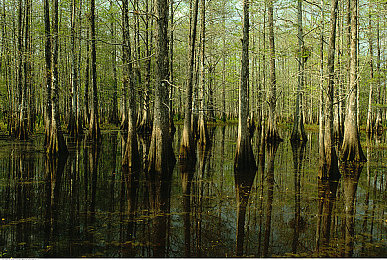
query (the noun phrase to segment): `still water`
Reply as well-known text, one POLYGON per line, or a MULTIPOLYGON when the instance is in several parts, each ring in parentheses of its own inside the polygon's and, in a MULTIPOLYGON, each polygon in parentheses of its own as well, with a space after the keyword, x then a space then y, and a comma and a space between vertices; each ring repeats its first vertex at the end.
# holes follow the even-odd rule
MULTIPOLYGON (((259 146, 254 136, 253 143, 258 169, 255 173, 234 173, 233 167, 237 126, 216 127, 212 134, 212 142, 204 149, 198 149, 195 171, 185 172, 177 163, 172 173, 164 176, 150 176, 142 172, 130 175, 122 173, 121 163, 124 140, 118 131, 104 132, 99 150, 84 142, 76 143, 68 140, 70 154, 65 161, 46 161, 43 148, 43 136, 38 135, 28 142, 17 142, 5 139, 0 139, 0 253, 2 257, 149 257, 223 257, 240 255, 261 257, 266 256, 300 256, 309 257, 324 256, 387 257, 387 214, 386 209, 387 159, 386 136, 362 146, 369 161, 359 168, 347 169, 340 168, 341 177, 336 180, 318 180, 318 137, 316 133, 308 133, 308 141, 305 146, 291 147, 287 131, 283 133, 284 141, 277 147, 266 147, 259 156, 259 146)), ((182 129, 179 125, 175 134, 174 149, 176 154, 182 129)), ((148 144, 139 139, 139 147, 142 155, 146 154, 148 144)))

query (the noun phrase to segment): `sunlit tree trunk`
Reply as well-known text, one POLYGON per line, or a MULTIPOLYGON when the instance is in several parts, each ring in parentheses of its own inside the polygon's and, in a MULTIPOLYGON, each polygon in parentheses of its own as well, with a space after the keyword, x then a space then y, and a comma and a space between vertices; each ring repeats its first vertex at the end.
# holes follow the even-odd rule
POLYGON ((71 94, 71 108, 68 126, 68 130, 71 137, 78 137, 82 134, 83 130, 81 121, 79 117, 80 116, 79 109, 79 105, 78 100, 79 102, 78 77, 78 68, 76 50, 76 27, 75 29, 76 23, 76 0, 72 0, 71 5, 71 49, 70 53, 71 59, 71 83, 72 87, 71 94))
MULTIPOLYGON (((118 87, 117 89, 118 84, 117 73, 117 51, 116 44, 112 46, 111 58, 112 62, 113 78, 112 84, 113 90, 113 95, 112 106, 110 109, 109 122, 115 125, 119 125, 118 110, 118 104, 117 95, 118 87)), ((111 39, 114 39, 116 36, 116 26, 114 21, 113 6, 113 2, 114 1, 110 0, 111 24, 110 22, 111 30, 111 39)))
POLYGON ((269 99, 269 105, 268 122, 266 136, 266 142, 275 142, 282 141, 279 135, 277 127, 276 118, 276 101, 277 103, 276 88, 275 53, 274 32, 273 9, 273 0, 268 0, 268 17, 269 39, 269 47, 270 69, 270 76, 269 99))
POLYGON ((249 107, 248 87, 249 83, 249 14, 249 4, 248 0, 244 0, 243 9, 243 28, 242 51, 242 58, 241 75, 239 93, 239 107, 238 130, 238 134, 236 152, 235 158, 234 165, 235 170, 240 171, 256 171, 256 165, 251 145, 250 138, 248 123, 249 107))
POLYGON ((153 3, 149 8, 149 0, 146 0, 145 6, 146 10, 145 29, 145 42, 146 54, 147 58, 146 62, 145 81, 144 98, 141 121, 138 128, 138 133, 150 133, 152 128, 152 123, 150 113, 150 96, 151 88, 150 90, 151 84, 151 63, 152 57, 151 57, 153 38, 152 30, 153 26, 153 19, 149 13, 151 8, 153 11, 153 3))
POLYGON ((372 135, 373 126, 372 109, 373 94, 374 76, 374 72, 373 51, 373 43, 372 30, 372 26, 371 3, 369 3, 368 27, 369 41, 369 49, 370 61, 369 59, 370 67, 370 71, 369 88, 368 108, 367 115, 367 119, 366 132, 368 136, 372 135))
POLYGON ((298 86, 295 106, 294 117, 293 128, 291 136, 291 141, 306 141, 307 137, 304 128, 304 124, 302 98, 302 94, 304 83, 304 72, 305 62, 308 57, 306 55, 303 37, 302 14, 302 0, 298 0, 298 9, 297 7, 298 15, 298 47, 298 86))
POLYGON ((320 177, 324 178, 328 177, 332 177, 338 174, 338 161, 334 145, 333 119, 334 106, 333 102, 334 98, 335 68, 334 68, 336 45, 336 26, 338 6, 338 0, 332 0, 331 2, 330 35, 328 49, 327 65, 328 75, 328 84, 326 92, 326 103, 324 143, 325 149, 325 159, 326 171, 320 177))
POLYGON ((324 103, 325 105, 324 98, 324 2, 325 1, 321 0, 320 6, 321 10, 320 30, 320 99, 319 104, 320 102, 319 111, 319 177, 322 177, 325 171, 325 159, 324 136, 325 114, 324 107, 324 103))
MULTIPOLYGON (((58 35, 59 31, 59 11, 58 0, 54 0, 53 5, 53 28, 52 32, 53 38, 53 44, 52 67, 52 80, 51 101, 52 107, 50 128, 50 135, 46 152, 52 156, 60 156, 68 153, 66 142, 65 142, 61 128, 59 110, 59 101, 58 62, 58 57, 59 39, 58 35)), ((47 9, 49 6, 47 2, 47 9)))
POLYGON ((132 56, 130 42, 129 22, 128 5, 128 0, 122 0, 122 12, 123 22, 122 26, 123 30, 123 43, 122 47, 123 59, 123 84, 124 88, 128 90, 128 129, 126 147, 126 151, 123 160, 123 165, 127 166, 129 170, 136 170, 140 167, 136 133, 136 111, 135 90, 134 73, 132 64, 131 59, 132 56))
POLYGON ((357 112, 357 105, 358 107, 357 98, 358 75, 357 56, 357 30, 358 26, 357 23, 358 19, 357 14, 358 4, 357 0, 351 0, 350 6, 351 8, 351 40, 350 49, 351 53, 350 60, 350 76, 349 87, 350 85, 347 101, 345 124, 343 145, 342 146, 342 152, 341 156, 343 161, 366 161, 360 142, 358 127, 357 112))
MULTIPOLYGON (((380 15, 378 15, 377 18, 377 46, 377 76, 377 103, 379 106, 377 110, 376 120, 375 125, 375 129, 378 134, 380 134, 382 130, 383 126, 382 125, 382 109, 379 107, 384 104, 383 103, 382 99, 383 99, 382 95, 382 91, 381 76, 381 58, 380 29, 380 15)), ((384 87, 384 88, 386 92, 386 87, 384 87)))
POLYGON ((191 25, 189 39, 188 75, 186 87, 185 92, 185 99, 184 124, 182 136, 180 146, 180 153, 179 155, 180 159, 187 159, 196 157, 196 154, 194 148, 193 134, 191 130, 192 104, 193 80, 194 67, 195 51, 195 47, 197 26, 198 8, 198 4, 199 0, 194 0, 193 5, 191 25))

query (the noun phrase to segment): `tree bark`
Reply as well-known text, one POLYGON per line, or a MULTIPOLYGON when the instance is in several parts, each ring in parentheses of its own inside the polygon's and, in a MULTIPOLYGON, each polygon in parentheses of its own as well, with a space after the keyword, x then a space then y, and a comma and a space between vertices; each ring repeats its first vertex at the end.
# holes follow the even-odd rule
POLYGON ((249 14, 249 4, 248 0, 244 0, 243 9, 243 28, 242 51, 242 58, 241 75, 239 93, 239 106, 238 129, 238 134, 236 152, 234 163, 234 169, 237 171, 254 171, 255 173, 256 168, 256 164, 251 146, 249 129, 248 125, 249 107, 248 87, 249 83, 249 14))
POLYGON ((72 0, 71 5, 71 48, 70 52, 71 60, 71 87, 72 85, 71 94, 71 107, 69 120, 68 127, 69 135, 73 137, 79 138, 83 131, 82 125, 79 116, 80 116, 79 109, 79 105, 78 100, 79 102, 78 77, 78 69, 76 47, 76 40, 75 42, 76 34, 76 0, 72 0))
MULTIPOLYGON (((151 133, 152 127, 152 123, 150 115, 150 94, 151 88, 150 90, 151 80, 151 60, 152 62, 151 54, 153 38, 153 33, 149 34, 149 30, 153 28, 153 18, 149 14, 149 0, 146 0, 146 9, 145 32, 145 45, 147 58, 146 62, 145 81, 144 100, 143 104, 141 121, 138 128, 138 132, 145 134, 151 133)), ((150 9, 153 10, 153 4, 150 9)))
POLYGON ((368 28, 369 38, 369 50, 370 59, 369 61, 370 65, 370 69, 369 90, 369 95, 368 104, 367 119, 366 132, 368 136, 372 136, 373 127, 372 108, 373 92, 374 76, 374 72, 373 51, 373 47, 372 26, 372 22, 371 7, 371 3, 369 3, 369 16, 368 14, 369 20, 368 28))
MULTIPOLYGON (((52 114, 50 126, 50 135, 46 152, 51 156, 58 156, 67 155, 68 152, 66 142, 65 142, 61 128, 59 110, 59 84, 58 80, 59 75, 58 70, 58 59, 59 39, 58 35, 59 31, 59 11, 58 0, 54 0, 53 13, 53 29, 52 33, 53 37, 53 44, 52 67, 53 74, 52 72, 51 98, 52 110, 51 114, 52 114)), ((48 2, 47 7, 48 9, 48 2)))
POLYGON ((169 94, 169 84, 168 86, 169 72, 168 45, 168 16, 169 10, 168 0, 155 0, 155 14, 157 18, 156 27, 156 79, 154 107, 154 118, 153 125, 150 148, 148 158, 148 173, 168 173, 173 169, 175 162, 175 157, 172 148, 172 140, 170 136, 169 125, 169 110, 168 106, 169 94))
POLYGON ((302 94, 304 83, 304 72, 305 62, 307 58, 306 56, 303 37, 302 14, 302 0, 298 0, 298 36, 297 34, 298 40, 298 87, 297 91, 295 107, 294 116, 293 128, 291 136, 291 141, 295 142, 298 141, 307 141, 307 137, 304 128, 304 124, 302 98, 302 94))
POLYGON ((345 121, 344 138, 342 148, 341 160, 345 161, 366 161, 360 142, 358 127, 357 112, 357 95, 358 75, 357 52, 357 21, 358 19, 357 14, 358 4, 357 0, 351 0, 351 40, 350 49, 351 53, 350 60, 350 80, 349 85, 350 87, 347 100, 346 115, 345 121))
POLYGON ((129 102, 128 111, 128 131, 127 136, 126 151, 123 159, 123 163, 130 171, 134 171, 138 170, 140 166, 136 132, 136 113, 135 90, 135 86, 133 68, 131 60, 132 55, 131 51, 130 40, 129 24, 128 7, 128 0, 122 0, 122 12, 123 22, 122 26, 123 30, 123 43, 122 47, 123 59, 123 87, 128 90, 128 104, 129 102))
POLYGON ((180 160, 186 160, 190 158, 196 158, 196 155, 194 147, 193 134, 191 130, 192 106, 193 79, 194 66, 195 52, 195 47, 197 26, 198 8, 198 4, 199 0, 194 0, 193 9, 191 13, 192 17, 190 32, 189 39, 189 46, 188 69, 188 75, 185 93, 185 100, 184 123, 182 136, 180 146, 180 152, 179 154, 180 160))
POLYGON ((205 0, 201 0, 201 36, 200 65, 200 85, 199 96, 200 102, 199 119, 198 123, 199 141, 200 145, 205 145, 209 140, 206 120, 205 89, 205 43, 206 39, 205 34, 205 30, 206 24, 205 26, 206 5, 205 0))
POLYGON ((277 100, 276 91, 276 82, 275 59, 275 51, 274 32, 273 9, 273 0, 268 0, 268 17, 269 39, 270 77, 269 102, 268 100, 269 105, 268 122, 266 136, 266 141, 271 143, 276 142, 282 141, 282 138, 280 138, 277 127, 276 116, 276 104, 277 100))
POLYGON ((96 68, 96 54, 95 19, 95 0, 90 0, 90 14, 91 48, 91 68, 92 102, 92 106, 89 125, 88 139, 92 140, 96 142, 100 140, 101 136, 99 123, 98 106, 98 94, 96 68))
MULTIPOLYGON (((119 124, 118 111, 118 100, 117 95, 118 87, 117 89, 118 84, 117 73, 117 50, 116 45, 113 45, 112 48, 111 57, 112 61, 113 79, 112 83, 113 91, 112 109, 110 110, 109 121, 112 124, 117 125, 119 124)), ((111 25, 110 23, 111 29, 111 39, 114 39, 116 35, 116 26, 114 22, 113 6, 113 2, 112 0, 110 1, 111 19, 111 25)))

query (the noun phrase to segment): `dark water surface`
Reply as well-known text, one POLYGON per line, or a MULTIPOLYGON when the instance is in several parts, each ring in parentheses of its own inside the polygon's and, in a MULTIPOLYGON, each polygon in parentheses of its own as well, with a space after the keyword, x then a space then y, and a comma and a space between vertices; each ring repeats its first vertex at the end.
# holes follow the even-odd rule
MULTIPOLYGON (((122 173, 121 165, 123 145, 121 133, 112 131, 103 133, 103 140, 99 151, 84 142, 78 144, 69 142, 70 155, 65 162, 45 160, 43 146, 43 136, 36 136, 30 142, 18 142, 0 139, 0 253, 2 257, 159 257, 223 257, 240 255, 255 256, 332 256, 387 257, 387 214, 386 210, 387 160, 386 137, 362 146, 369 161, 361 168, 340 169, 341 177, 337 180, 318 181, 318 150, 316 133, 308 133, 309 140, 305 146, 292 147, 285 132, 284 141, 277 147, 267 147, 263 156, 259 157, 257 141, 253 140, 258 170, 249 174, 234 173, 233 166, 236 142, 236 126, 218 127, 214 130, 212 143, 203 150, 198 149, 195 172, 183 172, 177 163, 171 176, 148 176, 142 172, 130 175, 122 173)), ((182 127, 177 127, 173 149, 177 155, 182 127)), ((142 154, 146 153, 147 144, 139 140, 139 146, 142 154)))

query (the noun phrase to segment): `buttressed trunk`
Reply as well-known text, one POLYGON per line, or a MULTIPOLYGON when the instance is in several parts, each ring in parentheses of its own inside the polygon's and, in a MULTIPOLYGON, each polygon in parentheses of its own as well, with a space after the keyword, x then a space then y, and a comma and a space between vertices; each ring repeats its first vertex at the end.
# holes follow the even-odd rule
POLYGON ((251 145, 250 138, 248 123, 249 104, 248 95, 249 64, 249 58, 248 54, 249 46, 249 2, 244 0, 244 19, 243 28, 242 51, 241 81, 239 91, 239 110, 238 135, 234 167, 237 170, 245 170, 256 171, 256 165, 251 145))
POLYGON ((276 111, 275 113, 277 99, 276 94, 276 84, 275 61, 275 52, 274 33, 273 10, 273 0, 270 0, 268 4, 268 17, 269 37, 270 71, 270 78, 269 101, 269 105, 268 122, 266 136, 266 142, 275 142, 282 141, 282 138, 280 138, 277 127, 276 118, 276 111))
POLYGON ((351 0, 351 27, 350 56, 350 70, 349 93, 347 101, 344 135, 341 157, 343 161, 366 161, 366 157, 365 157, 360 143, 360 139, 358 130, 357 111, 357 91, 358 79, 357 56, 357 14, 358 4, 357 0, 351 0))
POLYGON ((168 106, 169 102, 169 86, 168 82, 169 74, 168 43, 168 14, 169 10, 168 0, 156 0, 155 5, 156 17, 158 17, 156 24, 156 44, 155 48, 156 54, 156 79, 154 109, 154 118, 153 125, 150 148, 148 158, 148 172, 153 173, 169 172, 173 167, 175 163, 175 157, 172 148, 172 142, 169 129, 169 110, 168 106))

